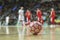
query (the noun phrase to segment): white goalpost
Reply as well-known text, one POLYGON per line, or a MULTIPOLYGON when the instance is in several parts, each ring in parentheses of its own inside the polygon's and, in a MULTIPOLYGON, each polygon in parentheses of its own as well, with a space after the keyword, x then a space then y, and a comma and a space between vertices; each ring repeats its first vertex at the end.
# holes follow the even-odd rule
POLYGON ((9 30, 8 26, 9 20, 9 16, 7 16, 5 21, 6 23, 5 22, 6 28, 6 34, 9 34, 9 30))
POLYGON ((1 20, 0 22, 0 30, 1 28, 1 20))

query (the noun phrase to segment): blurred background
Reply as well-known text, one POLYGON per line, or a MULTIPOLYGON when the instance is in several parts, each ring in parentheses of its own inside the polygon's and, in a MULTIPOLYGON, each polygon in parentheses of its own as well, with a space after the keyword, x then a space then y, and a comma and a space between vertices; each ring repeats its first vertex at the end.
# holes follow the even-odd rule
MULTIPOLYGON (((45 21, 48 20, 49 21, 49 18, 46 17, 48 17, 52 7, 53 8, 54 8, 56 12, 57 18, 56 19, 56 23, 58 23, 59 25, 60 21, 60 0, 0 0, 0 21, 3 23, 5 21, 5 17, 9 15, 10 18, 9 25, 15 25, 17 21, 18 17, 18 11, 21 6, 24 6, 24 10, 26 11, 26 9, 30 9, 31 13, 32 11, 33 17, 34 19, 34 16, 36 8, 40 8, 42 10, 43 14, 46 18, 45 21), (48 14, 48 15, 47 16, 47 14, 48 14)), ((25 19, 25 21, 26 21, 26 20, 25 19)), ((48 23, 49 23, 50 22, 48 22, 48 23)))

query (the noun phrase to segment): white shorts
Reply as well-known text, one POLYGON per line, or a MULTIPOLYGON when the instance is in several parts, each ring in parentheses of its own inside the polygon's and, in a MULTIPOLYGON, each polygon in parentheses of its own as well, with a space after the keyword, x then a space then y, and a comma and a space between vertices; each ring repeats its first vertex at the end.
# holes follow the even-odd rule
POLYGON ((18 20, 24 20, 24 16, 23 15, 19 15, 18 18, 18 20))

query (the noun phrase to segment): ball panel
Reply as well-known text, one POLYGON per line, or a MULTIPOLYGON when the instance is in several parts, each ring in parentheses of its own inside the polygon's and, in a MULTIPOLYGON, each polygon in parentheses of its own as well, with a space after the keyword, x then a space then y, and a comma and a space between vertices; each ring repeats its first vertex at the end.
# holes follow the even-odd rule
POLYGON ((40 24, 37 23, 33 24, 30 28, 30 32, 33 34, 37 34, 42 30, 42 26, 40 24))

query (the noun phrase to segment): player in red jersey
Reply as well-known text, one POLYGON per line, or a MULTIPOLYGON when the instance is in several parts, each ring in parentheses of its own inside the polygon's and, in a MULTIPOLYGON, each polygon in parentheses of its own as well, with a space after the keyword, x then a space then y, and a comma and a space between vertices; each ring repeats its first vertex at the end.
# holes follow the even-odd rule
POLYGON ((38 22, 41 18, 42 20, 42 12, 38 7, 36 13, 36 14, 38 18, 38 22))
POLYGON ((56 13, 54 9, 52 7, 51 11, 50 18, 51 23, 54 24, 55 22, 56 13))
POLYGON ((44 20, 43 22, 42 13, 42 12, 38 7, 36 13, 37 15, 39 23, 40 21, 43 25, 44 20))
POLYGON ((55 32, 56 28, 55 27, 57 26, 54 25, 55 23, 56 12, 55 12, 54 8, 51 9, 50 18, 50 23, 51 21, 50 29, 50 33, 52 36, 51 35, 52 38, 50 39, 55 40, 55 32))
POLYGON ((32 21, 31 20, 31 14, 30 10, 27 9, 26 13, 25 14, 27 21, 28 22, 32 21))

